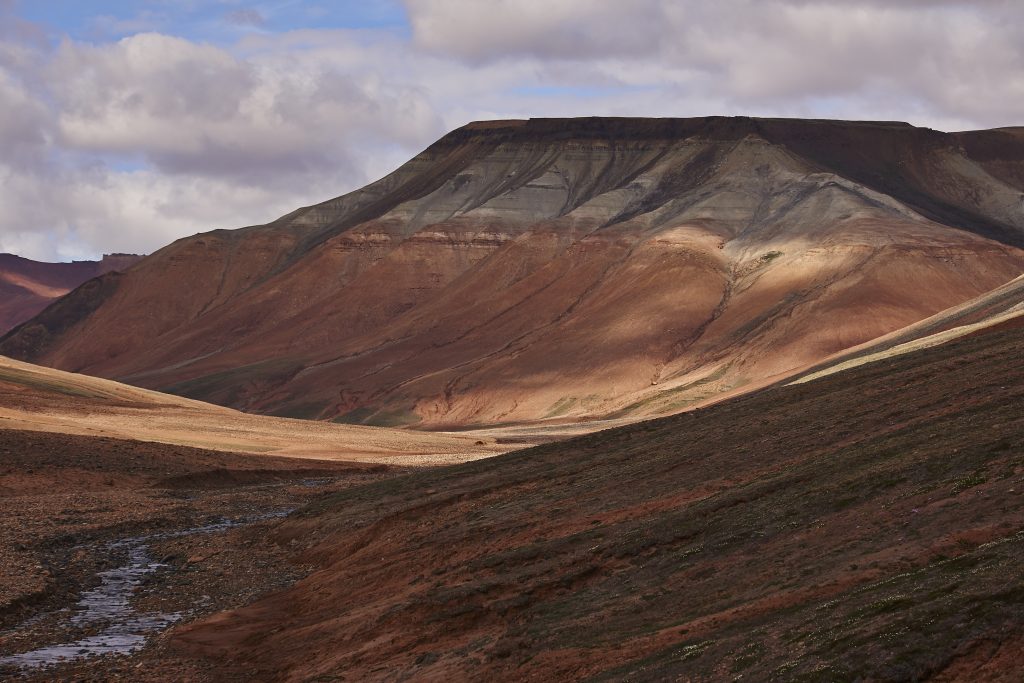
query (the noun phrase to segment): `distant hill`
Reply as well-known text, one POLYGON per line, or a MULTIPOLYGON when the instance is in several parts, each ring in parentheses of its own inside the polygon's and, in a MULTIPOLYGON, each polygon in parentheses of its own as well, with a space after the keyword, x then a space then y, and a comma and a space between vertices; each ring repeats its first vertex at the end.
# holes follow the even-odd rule
POLYGON ((90 279, 108 272, 126 270, 144 257, 131 254, 107 254, 99 261, 76 261, 68 263, 51 263, 35 261, 3 252, 0 256, 0 335, 36 315, 52 302, 90 279))
POLYGON ((356 192, 291 213, 267 225, 199 234, 165 247, 122 274, 93 281, 0 341, 0 353, 63 369, 80 371, 255 412, 356 423, 434 428, 646 417, 676 412, 784 379, 840 353, 987 293, 1024 272, 1024 135, 1019 128, 947 134, 902 123, 709 117, 689 119, 597 118, 478 122, 451 132, 390 175, 356 192))

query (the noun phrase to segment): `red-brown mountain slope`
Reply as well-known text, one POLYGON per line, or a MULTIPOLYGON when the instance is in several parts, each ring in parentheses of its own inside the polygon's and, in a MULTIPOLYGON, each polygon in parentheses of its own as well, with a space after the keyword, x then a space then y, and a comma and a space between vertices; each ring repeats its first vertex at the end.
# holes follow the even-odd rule
POLYGON ((1001 329, 1024 328, 1024 274, 1007 283, 983 295, 889 334, 835 355, 802 373, 792 381, 803 382, 863 364, 888 359, 900 355, 950 342, 961 337, 1001 329))
POLYGON ((4 354, 260 412, 367 423, 436 426, 647 415, 668 412, 767 382, 987 292, 1024 272, 1024 137, 1015 129, 950 134, 899 124, 710 117, 699 119, 573 119, 475 123, 450 133, 391 175, 361 190, 293 213, 265 226, 208 233, 181 240, 152 255, 126 274, 92 281, 0 342, 4 354))
POLYGON ((66 294, 91 278, 115 270, 122 270, 129 267, 142 258, 141 256, 122 254, 105 254, 101 261, 78 261, 67 263, 50 263, 33 261, 10 254, 0 254, 0 335, 39 313, 57 298, 66 294))

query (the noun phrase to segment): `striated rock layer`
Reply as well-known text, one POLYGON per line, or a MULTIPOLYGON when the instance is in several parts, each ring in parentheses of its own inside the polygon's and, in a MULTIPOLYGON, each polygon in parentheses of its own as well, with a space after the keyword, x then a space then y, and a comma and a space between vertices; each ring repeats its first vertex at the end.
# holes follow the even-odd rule
POLYGON ((374 424, 434 427, 651 415, 670 412, 767 383, 990 291, 1024 272, 1024 128, 948 134, 899 123, 778 120, 712 117, 693 119, 551 119, 473 123, 449 134, 386 178, 348 195, 294 212, 264 226, 195 235, 164 248, 125 273, 94 280, 0 341, 1 354, 259 412, 374 424))

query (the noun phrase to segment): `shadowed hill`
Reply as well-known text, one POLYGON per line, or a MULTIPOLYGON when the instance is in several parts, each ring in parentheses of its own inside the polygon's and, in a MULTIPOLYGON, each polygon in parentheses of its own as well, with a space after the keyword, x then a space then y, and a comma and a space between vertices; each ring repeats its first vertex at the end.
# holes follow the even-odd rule
POLYGON ((101 261, 78 261, 67 263, 49 263, 33 261, 10 254, 0 254, 0 335, 7 332, 22 322, 31 318, 45 308, 56 299, 66 294, 91 278, 115 270, 125 270, 143 257, 129 254, 106 254, 101 261))
POLYGON ((1024 140, 1013 129, 950 134, 894 123, 708 117, 696 119, 546 119, 474 123, 452 132, 386 178, 348 195, 294 212, 268 225, 196 235, 164 248, 121 277, 89 283, 0 341, 0 353, 64 369, 79 371, 257 412, 348 422, 425 428, 643 416, 670 413, 770 382, 997 288, 1024 270, 1024 140))
POLYGON ((350 490, 285 522, 277 537, 322 568, 287 591, 177 632, 180 651, 209 659, 223 675, 281 680, 319 680, 341 675, 362 680, 736 680, 1011 681, 1024 676, 1024 450, 1024 340, 1019 329, 989 329, 951 343, 864 366, 805 384, 774 388, 695 411, 474 463, 350 490))

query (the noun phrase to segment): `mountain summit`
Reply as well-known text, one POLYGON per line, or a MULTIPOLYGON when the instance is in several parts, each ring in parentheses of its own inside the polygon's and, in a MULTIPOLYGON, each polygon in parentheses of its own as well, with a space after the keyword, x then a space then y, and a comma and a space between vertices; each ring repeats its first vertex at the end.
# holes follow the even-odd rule
POLYGON ((94 279, 0 340, 0 354, 259 412, 351 422, 430 427, 641 416, 672 412, 767 383, 992 290, 1024 271, 1024 128, 946 134, 901 123, 707 117, 688 119, 599 118, 477 122, 453 131, 385 178, 339 198, 295 211, 267 225, 206 233, 176 241, 129 270, 94 279))

